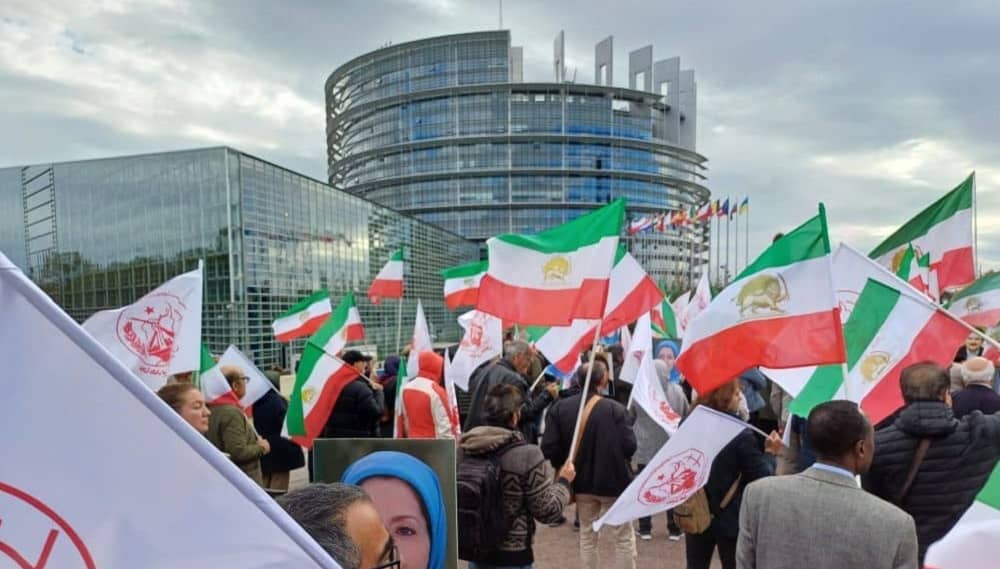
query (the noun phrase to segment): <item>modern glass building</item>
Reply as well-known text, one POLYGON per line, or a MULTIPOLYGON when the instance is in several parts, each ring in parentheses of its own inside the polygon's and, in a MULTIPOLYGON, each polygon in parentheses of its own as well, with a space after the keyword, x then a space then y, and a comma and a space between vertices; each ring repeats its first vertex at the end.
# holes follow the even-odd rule
POLYGON ((198 259, 204 259, 206 283, 202 338, 218 353, 232 343, 254 357, 257 364, 286 363, 286 350, 272 338, 271 322, 300 298, 326 286, 335 300, 348 291, 355 291, 369 343, 376 343, 382 356, 395 350, 397 302, 391 299, 375 307, 366 299, 366 289, 391 252, 404 244, 407 248, 406 296, 403 307, 403 339, 410 337, 417 298, 422 299, 432 331, 442 342, 459 340, 460 328, 443 304, 440 269, 474 259, 479 253, 476 245, 446 231, 333 188, 328 185, 232 149, 224 147, 0 169, 0 249, 75 318, 82 321, 95 311, 127 305, 173 276, 197 267, 198 259))
MULTIPOLYGON (((438 37, 389 46, 357 57, 336 69, 326 82, 328 159, 330 184, 479 242, 503 232, 533 233, 564 222, 621 196, 628 200, 630 217, 640 218, 707 202, 710 192, 704 185, 706 158, 696 152, 696 88, 693 71, 680 69, 679 57, 655 62, 651 45, 629 55, 629 88, 613 86, 613 40, 609 37, 596 46, 594 85, 566 81, 563 33, 555 39, 553 83, 522 82, 522 48, 511 46, 509 31, 491 31, 438 37)), ((697 229, 670 229, 629 238, 630 249, 656 279, 681 285, 701 273, 708 256, 707 223, 697 229)))

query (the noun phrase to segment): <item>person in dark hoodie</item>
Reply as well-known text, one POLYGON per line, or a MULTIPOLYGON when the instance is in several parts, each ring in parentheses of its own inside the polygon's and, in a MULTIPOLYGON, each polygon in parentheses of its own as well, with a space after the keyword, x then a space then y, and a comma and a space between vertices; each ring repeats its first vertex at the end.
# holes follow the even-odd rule
POLYGON ((570 497, 570 485, 576 476, 573 463, 566 463, 556 476, 553 468, 544 458, 538 446, 527 443, 518 428, 523 397, 517 388, 508 384, 499 384, 489 391, 484 401, 485 426, 476 427, 462 436, 460 446, 462 456, 499 457, 504 510, 511 527, 505 536, 497 536, 497 547, 492 557, 484 562, 470 563, 470 569, 495 569, 531 566, 534 561, 532 545, 536 520, 545 523, 552 523, 560 519, 570 497))
POLYGON ((397 382, 400 363, 400 356, 393 355, 388 357, 383 364, 383 369, 376 381, 382 386, 384 397, 385 409, 379 422, 379 436, 383 438, 393 438, 394 434, 394 415, 397 387, 397 382))
POLYGON ((873 494, 898 506, 913 517, 916 526, 921 567, 928 547, 946 535, 971 505, 991 474, 1000 457, 1000 414, 985 415, 976 410, 959 420, 953 415, 949 372, 932 362, 913 364, 903 370, 900 380, 904 406, 892 421, 876 431, 874 460, 868 474, 862 477, 862 486, 873 494), (905 484, 912 469, 914 473, 909 488, 905 484))

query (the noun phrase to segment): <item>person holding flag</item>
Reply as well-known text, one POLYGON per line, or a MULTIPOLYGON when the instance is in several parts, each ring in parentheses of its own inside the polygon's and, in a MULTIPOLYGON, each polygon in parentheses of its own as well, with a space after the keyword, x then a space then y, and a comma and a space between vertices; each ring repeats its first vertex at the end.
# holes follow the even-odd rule
POLYGON ((327 438, 373 438, 378 436, 379 422, 385 410, 383 386, 377 382, 371 381, 367 376, 369 363, 373 359, 357 350, 347 350, 341 355, 341 360, 357 372, 357 376, 343 387, 326 423, 323 434, 327 438))
POLYGON ((271 449, 267 440, 259 436, 240 405, 240 399, 246 394, 248 377, 239 367, 227 365, 220 370, 231 390, 226 396, 216 399, 212 407, 208 431, 204 434, 214 446, 224 453, 242 470, 259 485, 264 486, 260 458, 269 453, 271 449))

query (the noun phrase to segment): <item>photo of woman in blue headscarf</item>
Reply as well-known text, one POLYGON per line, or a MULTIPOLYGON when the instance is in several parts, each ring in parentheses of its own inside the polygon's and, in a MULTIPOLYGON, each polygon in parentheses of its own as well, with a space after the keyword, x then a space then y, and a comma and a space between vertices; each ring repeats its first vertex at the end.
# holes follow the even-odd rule
POLYGON ((675 365, 675 358, 679 355, 680 349, 678 343, 672 340, 663 340, 656 345, 654 357, 666 363, 670 370, 669 378, 671 383, 677 384, 681 382, 681 376, 675 365))
POLYGON ((371 497, 383 521, 399 550, 403 569, 443 569, 446 557, 448 528, 446 510, 438 476, 427 464, 409 454, 393 451, 378 451, 370 454, 352 464, 343 474, 342 482, 359 486, 371 497))

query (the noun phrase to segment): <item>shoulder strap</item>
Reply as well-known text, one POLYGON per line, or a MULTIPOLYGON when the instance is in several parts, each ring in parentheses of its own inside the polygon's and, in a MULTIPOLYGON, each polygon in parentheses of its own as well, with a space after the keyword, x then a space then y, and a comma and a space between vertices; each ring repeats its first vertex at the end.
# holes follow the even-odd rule
MULTIPOLYGON (((577 432, 576 441, 574 447, 578 453, 580 448, 580 444, 591 414, 593 410, 602 398, 600 395, 595 395, 586 403, 581 420, 580 427, 577 432)), ((576 457, 569 457, 569 460, 575 460, 576 457)))
POLYGON ((911 488, 916 476, 929 448, 931 442, 931 438, 922 438, 918 444, 910 467, 903 485, 899 493, 894 500, 894 504, 900 506, 911 488))
POLYGON ((722 501, 720 502, 719 509, 722 510, 729 506, 732 501, 735 497, 740 484, 742 479, 742 472, 740 472, 736 479, 728 490, 722 501))

